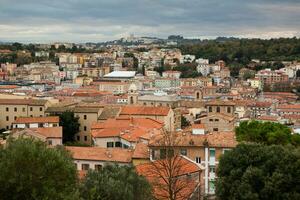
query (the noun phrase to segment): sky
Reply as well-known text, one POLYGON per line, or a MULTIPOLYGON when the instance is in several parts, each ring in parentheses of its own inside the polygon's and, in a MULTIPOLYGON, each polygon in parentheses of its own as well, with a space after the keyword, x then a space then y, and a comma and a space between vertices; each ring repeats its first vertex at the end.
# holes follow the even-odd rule
POLYGON ((101 42, 118 39, 122 37, 126 37, 133 33, 136 36, 149 36, 165 38, 169 35, 177 34, 189 38, 211 39, 220 36, 226 36, 254 38, 300 37, 300 0, 0 0, 0 41, 15 41, 27 43, 72 42, 80 43, 83 42, 101 42))

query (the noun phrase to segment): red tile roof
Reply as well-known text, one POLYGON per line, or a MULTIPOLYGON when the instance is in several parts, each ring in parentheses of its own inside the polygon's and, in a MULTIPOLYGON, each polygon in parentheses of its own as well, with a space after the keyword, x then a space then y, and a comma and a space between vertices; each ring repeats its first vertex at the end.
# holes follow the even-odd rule
POLYGON ((133 152, 131 150, 118 148, 111 148, 91 147, 81 147, 67 146, 66 149, 71 152, 73 159, 78 160, 100 161, 111 162, 126 163, 130 163, 131 161, 133 152))
POLYGON ((62 127, 43 127, 41 128, 30 128, 29 130, 35 131, 36 132, 46 137, 47 138, 62 138, 62 133, 63 135, 62 130, 63 130, 62 127))
MULTIPOLYGON (((237 144, 236 138, 234 132, 214 132, 202 135, 195 135, 189 132, 176 132, 178 133, 173 133, 174 138, 174 144, 179 147, 192 147, 190 146, 197 147, 203 147, 207 145, 211 147, 234 148, 237 144)), ((158 133, 159 134, 156 134, 152 137, 151 138, 149 142, 149 147, 161 146, 165 145, 164 142, 163 135, 158 133)))
POLYGON ((46 117, 19 117, 12 123, 17 124, 21 124, 25 123, 23 124, 38 123, 59 123, 59 117, 57 116, 48 116, 46 117))
POLYGON ((198 181, 193 178, 187 179, 186 175, 195 173, 199 173, 201 170, 200 166, 187 158, 183 156, 176 156, 171 159, 165 160, 159 160, 144 164, 138 165, 136 167, 137 173, 147 178, 152 186, 154 195, 157 199, 161 199, 165 200, 169 199, 168 185, 170 184, 168 180, 171 177, 177 178, 173 185, 173 189, 179 191, 177 195, 176 194, 176 199, 181 200, 185 200, 189 198, 195 190, 198 185, 198 181), (175 169, 169 170, 170 167, 175 169), (171 170, 173 172, 170 174, 171 170))
POLYGON ((139 106, 126 106, 122 107, 120 115, 151 115, 162 116, 166 116, 169 114, 170 110, 170 108, 168 107, 157 107, 139 106))

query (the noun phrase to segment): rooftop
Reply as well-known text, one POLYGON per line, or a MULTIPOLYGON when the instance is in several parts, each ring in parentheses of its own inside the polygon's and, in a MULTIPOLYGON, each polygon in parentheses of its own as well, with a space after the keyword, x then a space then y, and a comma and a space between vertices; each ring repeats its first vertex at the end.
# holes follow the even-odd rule
POLYGON ((113 162, 126 163, 130 163, 131 161, 133 152, 131 150, 118 148, 111 148, 91 147, 83 147, 67 146, 66 149, 71 152, 73 159, 78 160, 85 160, 98 161, 113 162))

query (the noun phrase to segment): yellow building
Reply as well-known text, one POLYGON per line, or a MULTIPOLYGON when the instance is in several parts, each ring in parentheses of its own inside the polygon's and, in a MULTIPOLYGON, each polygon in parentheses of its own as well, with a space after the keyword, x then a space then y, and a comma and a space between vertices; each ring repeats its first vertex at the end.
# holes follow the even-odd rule
POLYGON ((42 117, 45 115, 45 111, 49 105, 49 103, 47 100, 27 99, 0 99, 0 113, 1 111, 0 120, 0 128, 3 129, 9 129, 12 127, 12 123, 19 117, 42 117))

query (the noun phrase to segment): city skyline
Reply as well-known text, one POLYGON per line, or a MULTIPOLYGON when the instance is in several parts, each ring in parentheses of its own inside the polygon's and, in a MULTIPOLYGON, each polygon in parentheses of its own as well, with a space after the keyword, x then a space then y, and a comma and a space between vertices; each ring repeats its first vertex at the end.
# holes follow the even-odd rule
POLYGON ((71 42, 79 43, 84 42, 101 42, 118 39, 133 34, 139 36, 152 36, 161 38, 165 38, 169 35, 178 34, 188 38, 212 39, 219 36, 236 37, 257 38, 300 37, 300 3, 295 0, 290 0, 283 2, 276 0, 270 0, 245 2, 238 0, 222 1, 218 0, 210 1, 187 1, 175 0, 171 1, 127 0, 100 1, 91 0, 85 1, 69 0, 61 2, 56 0, 49 2, 45 1, 29 0, 25 2, 19 2, 15 0, 0 0, 0 41, 8 41, 28 43, 71 42))

